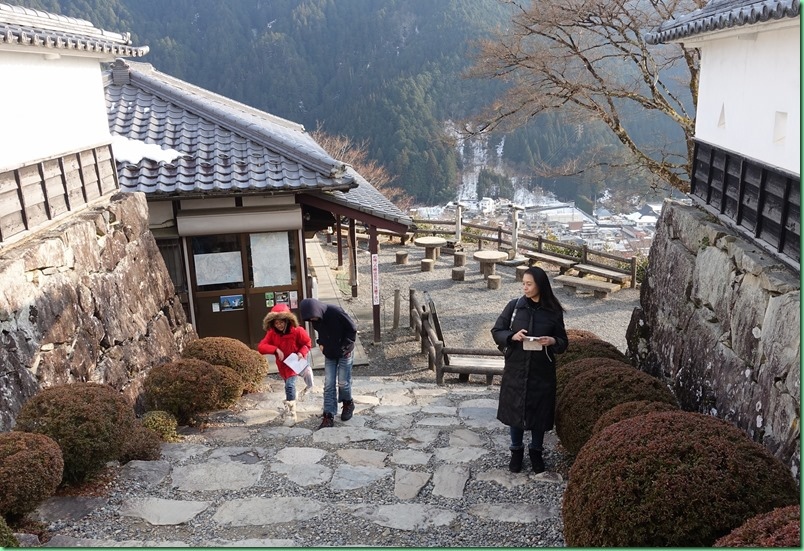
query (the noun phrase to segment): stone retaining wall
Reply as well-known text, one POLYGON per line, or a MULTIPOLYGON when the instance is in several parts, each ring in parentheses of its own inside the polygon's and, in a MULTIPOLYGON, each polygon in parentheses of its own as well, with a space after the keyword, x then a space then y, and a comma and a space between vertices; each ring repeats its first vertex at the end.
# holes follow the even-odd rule
POLYGON ((794 476, 800 478, 800 276, 757 246, 753 245, 700 209, 667 201, 664 206, 650 252, 647 277, 641 288, 641 308, 635 309, 627 335, 629 356, 642 370, 664 379, 674 391, 683 409, 710 414, 735 423, 789 466, 794 476))
POLYGON ((154 239, 148 228, 148 212, 144 194, 117 193, 105 203, 74 215, 55 228, 40 232, 7 249, 0 250, 0 430, 10 430, 22 403, 40 389, 60 384, 83 381, 107 383, 118 389, 134 404, 139 400, 143 377, 151 367, 177 357, 186 342, 195 338, 195 331, 188 323, 154 239))

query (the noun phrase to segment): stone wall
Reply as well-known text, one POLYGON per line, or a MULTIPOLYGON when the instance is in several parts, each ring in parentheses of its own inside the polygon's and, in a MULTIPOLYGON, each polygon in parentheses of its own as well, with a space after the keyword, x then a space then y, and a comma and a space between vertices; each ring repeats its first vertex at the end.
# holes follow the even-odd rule
POLYGON ((710 414, 735 423, 789 466, 794 476, 800 478, 800 275, 702 210, 667 201, 657 224, 657 232, 650 251, 647 277, 641 288, 641 307, 634 310, 627 336, 629 356, 642 370, 664 379, 676 394, 683 409, 710 414))
POLYGON ((134 404, 140 407, 142 380, 151 367, 177 357, 186 342, 195 338, 195 331, 188 323, 154 239, 148 228, 148 211, 144 194, 119 194, 102 203, 67 219, 57 227, 38 233, 7 249, 0 249, 0 430, 10 430, 22 403, 40 389, 55 385, 81 381, 107 383, 118 389, 134 404))

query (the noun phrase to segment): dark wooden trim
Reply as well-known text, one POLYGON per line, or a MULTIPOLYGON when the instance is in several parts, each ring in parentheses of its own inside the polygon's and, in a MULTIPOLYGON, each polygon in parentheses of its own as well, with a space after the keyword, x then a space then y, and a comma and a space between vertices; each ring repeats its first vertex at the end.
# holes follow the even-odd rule
POLYGON ((17 184, 17 190, 21 216, 23 223, 24 227, 26 231, 30 229, 30 225, 29 220, 27 214, 27 210, 26 205, 24 199, 24 195, 22 191, 22 184, 20 179, 19 170, 14 170, 15 179, 17 184))
POLYGON ((38 162, 37 165, 37 169, 40 179, 40 186, 42 190, 44 205, 48 220, 52 220, 55 216, 50 203, 49 196, 47 188, 47 184, 45 176, 44 166, 44 162, 38 162))

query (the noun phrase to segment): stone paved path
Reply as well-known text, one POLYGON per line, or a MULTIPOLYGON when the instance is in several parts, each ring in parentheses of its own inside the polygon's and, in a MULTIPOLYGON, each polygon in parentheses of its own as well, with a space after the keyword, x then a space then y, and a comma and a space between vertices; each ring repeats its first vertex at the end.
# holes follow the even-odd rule
MULTIPOLYGON (((317 431, 322 401, 320 390, 298 405, 300 419, 295 427, 282 426, 279 412, 283 396, 280 383, 273 381, 276 391, 245 395, 233 409, 213 414, 205 429, 186 429, 183 442, 163 445, 162 457, 156 461, 133 461, 124 466, 109 498, 52 498, 41 505, 33 516, 57 532, 47 545, 51 547, 182 546, 277 546, 354 545, 394 545, 398 531, 419 533, 474 520, 517 525, 542 522, 560 516, 557 503, 542 504, 526 499, 499 502, 485 497, 520 487, 560 491, 564 484, 558 473, 508 473, 507 429, 495 419, 499 388, 475 384, 447 386, 356 376, 354 380, 355 416, 345 423, 337 417, 334 428, 317 431), (332 509, 340 511, 344 526, 373 526, 378 535, 364 538, 349 530, 332 538, 314 532, 318 519, 331 518, 332 509)), ((547 445, 552 447, 555 438, 549 433, 547 445)))

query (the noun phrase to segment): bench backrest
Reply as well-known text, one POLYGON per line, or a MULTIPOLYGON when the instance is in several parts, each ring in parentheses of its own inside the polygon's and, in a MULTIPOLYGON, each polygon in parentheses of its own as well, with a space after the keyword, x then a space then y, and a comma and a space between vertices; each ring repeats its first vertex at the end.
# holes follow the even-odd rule
MULTIPOLYGON (((444 337, 438 316, 435 304, 432 298, 426 290, 423 293, 426 305, 429 312, 431 321, 438 340, 442 342, 446 346, 444 339, 444 337)), ((449 358, 447 354, 444 354, 444 363, 449 365, 449 358)))

